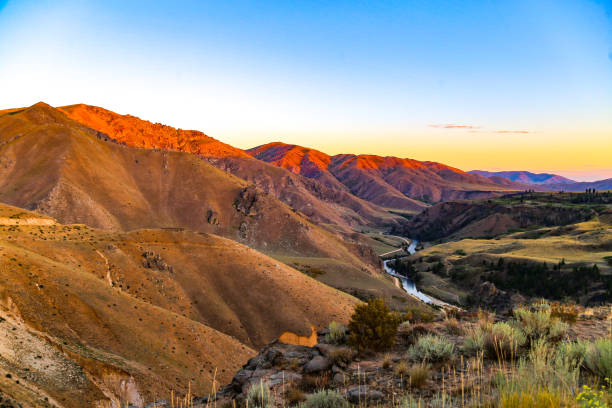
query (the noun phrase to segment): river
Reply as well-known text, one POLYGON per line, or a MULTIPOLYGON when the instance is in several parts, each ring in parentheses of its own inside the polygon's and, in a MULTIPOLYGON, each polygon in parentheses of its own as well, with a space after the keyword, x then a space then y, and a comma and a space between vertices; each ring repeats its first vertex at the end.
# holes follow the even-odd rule
MULTIPOLYGON (((440 300, 427 295, 417 289, 415 284, 413 281, 406 277, 397 273, 397 272, 388 264, 394 260, 384 260, 384 266, 385 272, 394 277, 399 279, 402 285, 402 287, 408 294, 413 296, 425 303, 432 304, 440 306, 447 306, 456 307, 440 300)), ((408 253, 411 255, 416 253, 417 240, 412 239, 408 248, 408 253)))

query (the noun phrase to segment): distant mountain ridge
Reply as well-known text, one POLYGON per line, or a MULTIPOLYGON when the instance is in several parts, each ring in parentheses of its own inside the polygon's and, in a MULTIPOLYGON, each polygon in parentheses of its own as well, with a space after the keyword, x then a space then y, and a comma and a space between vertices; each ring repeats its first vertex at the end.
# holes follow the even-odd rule
POLYGON ((330 185, 323 185, 313 178, 303 177, 296 172, 286 171, 281 168, 256 159, 242 150, 217 140, 200 131, 184 130, 150 122, 131 115, 121 115, 103 108, 82 104, 56 108, 72 119, 88 127, 100 132, 119 143, 140 148, 170 150, 194 154, 220 169, 252 183, 317 222, 325 224, 335 224, 348 233, 354 225, 392 225, 403 222, 402 217, 396 216, 369 202, 352 195, 342 184, 330 185))
POLYGON ((383 207, 419 211, 425 207, 424 203, 466 198, 483 198, 519 190, 525 190, 525 186, 518 183, 509 182, 504 179, 502 183, 477 175, 467 173, 463 171, 440 163, 387 156, 343 154, 331 156, 311 148, 278 142, 274 142, 246 150, 252 156, 306 177, 316 179, 326 185, 346 189, 356 196, 383 207))
POLYGON ((487 178, 502 177, 518 183, 533 185, 556 184, 564 184, 575 183, 575 181, 555 174, 545 173, 534 173, 527 171, 502 171, 494 172, 479 170, 467 171, 471 174, 476 174, 487 178))

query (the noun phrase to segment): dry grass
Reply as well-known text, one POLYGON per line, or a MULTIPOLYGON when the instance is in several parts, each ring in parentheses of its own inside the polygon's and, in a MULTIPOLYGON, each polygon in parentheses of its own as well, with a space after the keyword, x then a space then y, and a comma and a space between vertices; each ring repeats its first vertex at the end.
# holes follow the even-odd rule
POLYGON ((306 397, 305 393, 299 388, 295 386, 291 385, 287 390, 285 394, 285 398, 288 403, 292 405, 296 405, 304 401, 305 401, 306 397))
POLYGON ((417 388, 423 388, 427 381, 430 375, 430 369, 427 365, 421 364, 415 364, 417 365, 412 365, 408 371, 408 375, 409 381, 410 386, 417 388))
POLYGON ((447 332, 452 335, 460 336, 466 333, 464 328, 459 322, 456 318, 449 318, 444 321, 444 326, 447 332))

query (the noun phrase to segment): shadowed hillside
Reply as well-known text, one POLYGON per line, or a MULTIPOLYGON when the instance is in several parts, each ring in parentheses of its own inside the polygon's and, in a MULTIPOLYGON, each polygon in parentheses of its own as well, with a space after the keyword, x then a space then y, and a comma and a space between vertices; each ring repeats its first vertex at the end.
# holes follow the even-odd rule
POLYGON ((13 379, 1 389, 24 402, 37 399, 35 406, 47 406, 42 402, 45 397, 63 407, 96 406, 94 402, 122 398, 123 403, 154 399, 154 395, 169 395, 171 390, 185 393, 190 382, 192 391, 202 396, 210 392, 213 379, 223 382, 259 348, 288 331, 307 337, 312 327, 322 327, 332 320, 347 321, 356 299, 326 286, 295 270, 240 244, 217 236, 187 231, 142 230, 126 233, 96 230, 83 225, 61 225, 51 219, 14 207, 0 206, 0 367, 13 379))

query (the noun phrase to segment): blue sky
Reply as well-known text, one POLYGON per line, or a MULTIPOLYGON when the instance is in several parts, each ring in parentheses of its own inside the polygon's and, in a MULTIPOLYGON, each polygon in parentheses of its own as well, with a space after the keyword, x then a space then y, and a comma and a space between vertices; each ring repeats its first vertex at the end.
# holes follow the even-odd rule
POLYGON ((55 106, 83 102, 179 127, 197 129, 244 149, 274 140, 311 146, 332 154, 343 152, 382 154, 439 161, 462 168, 551 171, 581 179, 612 177, 612 4, 607 1, 366 1, 296 2, 198 1, 0 1, 0 108, 30 105, 41 99, 55 106))

